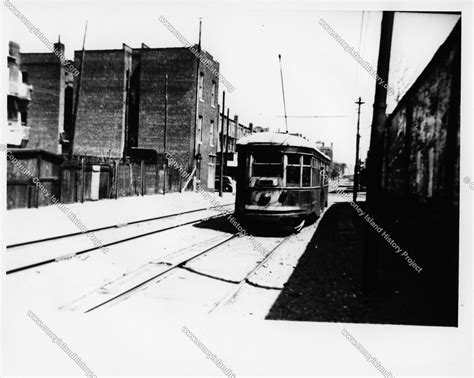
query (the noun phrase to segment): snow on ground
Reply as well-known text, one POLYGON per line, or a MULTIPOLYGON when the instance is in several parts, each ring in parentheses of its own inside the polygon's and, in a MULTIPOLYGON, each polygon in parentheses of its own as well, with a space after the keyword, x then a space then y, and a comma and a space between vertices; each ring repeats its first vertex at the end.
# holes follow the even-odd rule
MULTIPOLYGON (((122 278, 139 271, 151 261, 164 260, 170 253, 219 236, 230 235, 230 231, 211 227, 196 227, 190 225, 110 247, 108 254, 96 251, 67 260, 6 276, 4 292, 4 357, 8 364, 4 373, 28 375, 81 375, 83 371, 25 314, 31 309, 97 374, 118 374, 141 375, 158 371, 162 374, 203 374, 208 376, 222 373, 207 360, 195 346, 180 331, 183 324, 192 325, 195 320, 204 318, 213 324, 229 317, 263 319, 280 291, 245 285, 235 302, 220 309, 211 316, 207 315, 212 306, 235 288, 235 283, 225 281, 239 281, 264 257, 254 249, 247 238, 237 238, 217 250, 213 250, 156 283, 135 292, 127 299, 98 309, 88 314, 74 310, 74 301, 112 282, 118 287, 127 281, 122 278), (184 349, 196 358, 183 365, 180 356, 184 349), (133 353, 135 363, 132 367, 125 358, 133 353), (47 355, 50 359, 44 360, 42 355, 47 355)), ((132 198, 135 202, 125 199, 123 209, 131 209, 125 218, 117 201, 111 200, 81 205, 97 210, 82 211, 81 215, 95 227, 158 215, 156 208, 162 213, 189 209, 190 204, 196 208, 205 207, 205 203, 185 194, 178 206, 165 205, 158 196, 132 198)), ((284 285, 316 229, 316 224, 304 228, 302 232, 286 242, 252 279, 257 285, 280 287, 284 285)), ((19 213, 30 214, 42 212, 49 222, 68 225, 56 227, 55 232, 76 232, 67 218, 55 207, 16 211, 9 218, 21 225, 19 213)), ((283 238, 258 236, 258 241, 269 251, 283 238)), ((55 234, 42 224, 31 239, 55 234)), ((217 351, 224 360, 227 346, 221 346, 217 351)), ((10 238, 10 243, 21 240, 19 232, 10 238)), ((88 243, 79 238, 76 247, 82 247, 88 243)), ((32 219, 24 221, 25 227, 33 227, 32 219)), ((130 232, 124 228, 113 232, 130 232)), ((225 196, 228 202, 236 197, 225 196)))
MULTIPOLYGON (((184 192, 182 193, 171 193, 164 195, 160 194, 143 196, 127 197, 95 201, 89 201, 82 203, 65 204, 88 229, 92 229, 110 225, 123 224, 128 222, 202 208, 212 207, 210 200, 206 200, 201 194, 193 192, 184 192)), ((7 211, 5 223, 6 227, 5 240, 6 245, 76 232, 80 231, 74 223, 55 205, 51 205, 34 209, 15 209, 7 211)), ((227 192, 221 197, 214 193, 215 200, 223 204, 235 203, 235 195, 227 192)))

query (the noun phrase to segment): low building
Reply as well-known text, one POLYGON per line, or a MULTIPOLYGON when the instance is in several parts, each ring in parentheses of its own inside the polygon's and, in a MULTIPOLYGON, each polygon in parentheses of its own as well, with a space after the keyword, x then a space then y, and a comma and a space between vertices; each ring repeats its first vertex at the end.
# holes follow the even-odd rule
POLYGON ((7 115, 8 119, 7 146, 10 147, 25 148, 28 144, 30 138, 31 120, 28 115, 31 99, 31 94, 33 87, 28 84, 28 73, 22 72, 21 61, 20 47, 17 43, 10 41, 9 46, 9 51, 7 59, 9 74, 9 82, 7 94, 7 115))

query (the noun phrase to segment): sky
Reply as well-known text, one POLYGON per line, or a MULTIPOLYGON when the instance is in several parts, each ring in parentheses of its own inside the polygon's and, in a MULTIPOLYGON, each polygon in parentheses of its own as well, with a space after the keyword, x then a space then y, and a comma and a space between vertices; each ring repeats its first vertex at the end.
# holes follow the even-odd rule
MULTIPOLYGON (((181 46, 180 42, 158 20, 162 14, 189 42, 198 42, 199 18, 202 17, 202 47, 220 61, 220 72, 235 88, 234 92, 226 94, 226 107, 230 107, 230 115, 238 114, 241 123, 263 126, 275 131, 285 129, 278 54, 282 54, 282 64, 288 116, 344 116, 328 118, 288 118, 288 125, 290 133, 301 133, 310 140, 333 143, 335 161, 347 163, 349 168, 354 165, 357 110, 356 102, 359 95, 365 103, 361 108, 361 158, 365 159, 369 143, 375 80, 318 24, 321 17, 371 65, 376 69, 382 12, 357 10, 347 11, 322 10, 317 2, 245 1, 238 2, 177 0, 171 1, 10 1, 53 43, 59 35, 66 48, 66 58, 72 59, 74 50, 81 49, 85 23, 88 20, 86 49, 120 49, 124 43, 132 47, 140 47, 142 41, 152 48, 181 46)), ((395 90, 409 87, 427 65, 438 48, 445 40, 459 18, 455 15, 407 13, 395 13, 389 83, 395 90)), ((5 49, 9 40, 19 43, 22 52, 49 52, 48 48, 33 34, 2 3, 2 29, 5 49)), ((396 100, 388 96, 388 114, 396 107, 396 100)), ((225 87, 221 84, 219 98, 220 103, 225 87)))

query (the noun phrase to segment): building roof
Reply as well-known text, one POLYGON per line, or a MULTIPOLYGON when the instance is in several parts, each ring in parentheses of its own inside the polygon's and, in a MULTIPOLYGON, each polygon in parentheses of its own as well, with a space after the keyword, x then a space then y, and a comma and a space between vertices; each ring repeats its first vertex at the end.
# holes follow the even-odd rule
POLYGON ((255 144, 260 145, 291 146, 296 147, 303 147, 312 149, 318 151, 321 155, 329 160, 331 160, 328 156, 324 154, 317 148, 315 144, 301 137, 285 133, 271 132, 263 132, 259 133, 255 133, 244 137, 237 141, 237 145, 251 145, 255 144))

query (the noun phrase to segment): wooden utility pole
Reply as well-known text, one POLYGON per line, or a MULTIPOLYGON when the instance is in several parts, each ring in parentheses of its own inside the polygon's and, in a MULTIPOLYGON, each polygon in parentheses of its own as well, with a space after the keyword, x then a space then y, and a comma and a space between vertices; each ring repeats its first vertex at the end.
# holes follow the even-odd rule
POLYGON ((166 156, 167 148, 167 134, 168 102, 168 74, 166 74, 165 77, 165 85, 164 92, 165 90, 164 103, 164 139, 163 137, 164 143, 164 154, 165 158, 164 163, 164 170, 163 191, 163 195, 165 195, 166 191, 166 182, 167 182, 166 178, 168 171, 168 164, 166 156))
POLYGON ((377 70, 377 74, 383 81, 382 85, 376 83, 374 100, 370 142, 370 146, 368 154, 367 176, 368 180, 367 191, 367 201, 371 206, 375 206, 381 190, 381 183, 383 163, 384 134, 385 130, 386 114, 386 105, 387 89, 383 86, 388 83, 393 27, 394 15, 394 11, 384 11, 381 24, 381 30, 377 70))
MULTIPOLYGON (((370 211, 375 213, 380 203, 381 182, 383 163, 384 139, 386 116, 386 106, 387 88, 380 84, 376 83, 374 100, 370 142, 367 163, 367 203, 370 211)), ((362 286, 365 292, 370 292, 375 289, 377 284, 378 252, 379 235, 373 229, 367 225, 366 228, 366 240, 363 258, 363 273, 362 286)), ((377 71, 377 75, 385 82, 382 84, 388 84, 389 69, 394 16, 394 11, 384 11, 382 17, 378 60, 377 71)))
MULTIPOLYGON (((199 92, 200 70, 200 59, 196 57, 196 89, 195 93, 196 97, 195 108, 195 119, 194 142, 194 157, 193 155, 194 163, 194 167, 193 171, 197 178, 200 178, 200 163, 197 157, 200 155, 197 132, 199 121, 199 92)), ((200 57, 201 51, 201 42, 202 24, 202 20, 200 17, 199 22, 199 30, 198 49, 198 53, 200 57)))
POLYGON ((355 162, 354 173, 353 196, 353 202, 357 202, 357 196, 359 185, 359 169, 360 171, 359 162, 359 156, 360 134, 359 132, 360 128, 360 113, 361 105, 365 103, 361 101, 361 97, 359 97, 358 101, 354 103, 358 105, 357 127, 356 138, 356 153, 355 162))
POLYGON ((228 107, 227 112, 226 128, 225 143, 225 150, 224 169, 224 173, 225 173, 227 165, 228 147, 229 141, 228 143, 229 135, 229 125, 230 119, 229 121, 230 113, 229 109, 228 107))
POLYGON ((221 124, 220 146, 220 167, 219 178, 220 176, 219 185, 219 196, 223 197, 223 183, 224 161, 224 134, 223 134, 225 118, 224 116, 225 106, 225 91, 223 91, 222 103, 221 124))
POLYGON ((71 135, 69 136, 70 140, 69 153, 68 152, 69 157, 72 157, 74 144, 75 131, 77 118, 80 90, 83 73, 84 68, 85 50, 85 45, 87 30, 87 20, 86 22, 85 29, 84 33, 80 65, 80 73, 78 79, 75 99, 74 103, 73 114, 71 123, 71 127, 70 131, 71 135))

